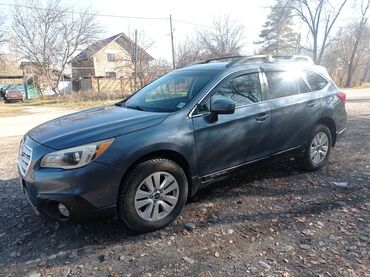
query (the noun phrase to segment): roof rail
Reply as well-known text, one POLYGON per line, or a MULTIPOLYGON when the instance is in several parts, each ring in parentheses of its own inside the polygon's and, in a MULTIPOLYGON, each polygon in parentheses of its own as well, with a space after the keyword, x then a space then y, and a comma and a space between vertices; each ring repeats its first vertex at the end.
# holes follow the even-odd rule
POLYGON ((225 67, 231 67, 237 65, 248 63, 263 63, 286 62, 302 62, 312 64, 314 64, 313 60, 309 57, 304 55, 273 55, 275 56, 269 55, 250 55, 248 56, 230 56, 220 57, 209 59, 202 61, 198 61, 188 65, 182 66, 185 67, 191 66, 193 65, 211 63, 209 62, 224 60, 231 60, 225 67))
POLYGON ((247 56, 241 57, 238 59, 233 60, 227 64, 227 67, 229 67, 246 63, 265 62, 265 63, 282 62, 302 62, 312 64, 314 64, 313 60, 308 56, 302 55, 273 55, 275 56, 267 55, 250 55, 252 56, 247 56))
POLYGON ((304 62, 312 64, 314 64, 314 63, 311 57, 304 55, 276 55, 272 57, 277 61, 292 62, 304 62))
POLYGON ((244 56, 238 55, 234 56, 231 56, 219 57, 206 60, 202 62, 203 64, 208 63, 214 61, 222 60, 235 59, 243 57, 244 56))
POLYGON ((215 61, 224 60, 233 59, 237 59, 243 57, 243 56, 238 55, 236 56, 227 56, 214 58, 201 61, 197 61, 183 66, 180 68, 182 68, 195 65, 200 64, 204 64, 209 63, 215 61))
POLYGON ((233 60, 226 65, 226 67, 230 67, 232 66, 250 62, 266 62, 271 63, 269 62, 274 62, 274 60, 271 55, 252 55, 250 56, 243 56, 238 59, 233 60))

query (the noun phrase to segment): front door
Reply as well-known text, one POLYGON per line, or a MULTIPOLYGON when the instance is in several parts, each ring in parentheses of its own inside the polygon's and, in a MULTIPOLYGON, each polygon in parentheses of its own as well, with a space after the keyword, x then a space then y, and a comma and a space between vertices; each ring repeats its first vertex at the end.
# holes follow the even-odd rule
POLYGON ((260 73, 254 72, 252 73, 234 74, 226 78, 220 82, 198 107, 193 117, 193 122, 198 158, 198 163, 200 175, 204 176, 258 159, 269 154, 266 150, 270 137, 270 129, 271 119, 270 108, 268 104, 262 101, 262 93, 260 79, 260 73), (216 121, 210 120, 210 103, 218 97, 225 97, 233 100, 236 104, 235 114, 219 115, 216 121))

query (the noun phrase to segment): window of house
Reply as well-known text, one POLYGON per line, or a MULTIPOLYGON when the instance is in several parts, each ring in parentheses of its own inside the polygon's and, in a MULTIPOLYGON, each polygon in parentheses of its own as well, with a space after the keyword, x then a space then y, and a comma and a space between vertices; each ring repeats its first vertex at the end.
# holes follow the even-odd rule
POLYGON ((25 74, 32 74, 33 72, 32 68, 30 67, 26 67, 25 70, 25 74))
POLYGON ((269 89, 267 97, 269 99, 273 99, 280 98, 297 94, 301 91, 300 90, 298 86, 297 77, 293 72, 287 72, 283 71, 279 72, 278 71, 274 72, 265 72, 269 89))
POLYGON ((106 78, 116 78, 116 72, 106 72, 106 78))
POLYGON ((115 62, 116 60, 115 53, 107 53, 107 61, 110 62, 115 62))

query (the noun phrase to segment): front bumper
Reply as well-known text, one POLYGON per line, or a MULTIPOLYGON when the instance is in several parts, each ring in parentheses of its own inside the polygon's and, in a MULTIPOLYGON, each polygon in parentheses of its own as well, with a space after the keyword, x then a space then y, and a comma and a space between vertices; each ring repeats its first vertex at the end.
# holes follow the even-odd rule
POLYGON ((92 162, 84 167, 75 169, 68 170, 48 168, 40 168, 39 163, 40 159, 47 153, 51 152, 50 148, 42 145, 27 137, 26 140, 27 145, 32 148, 32 157, 28 171, 24 174, 19 170, 23 190, 27 198, 37 215, 42 216, 56 220, 65 221, 71 220, 79 222, 85 222, 103 219, 114 218, 116 214, 116 203, 123 172, 110 166, 96 162, 92 162), (58 209, 58 203, 63 204, 69 211, 69 217, 63 216, 58 209))
POLYGON ((93 205, 82 197, 78 195, 53 194, 37 193, 33 191, 33 184, 28 184, 22 179, 21 179, 23 190, 30 205, 37 216, 44 218, 52 219, 60 221, 65 221, 86 222, 97 221, 95 220, 115 218, 116 214, 116 205, 100 208, 93 205), (59 203, 63 204, 68 210, 71 216, 67 217, 62 215, 58 209, 58 205, 59 203))

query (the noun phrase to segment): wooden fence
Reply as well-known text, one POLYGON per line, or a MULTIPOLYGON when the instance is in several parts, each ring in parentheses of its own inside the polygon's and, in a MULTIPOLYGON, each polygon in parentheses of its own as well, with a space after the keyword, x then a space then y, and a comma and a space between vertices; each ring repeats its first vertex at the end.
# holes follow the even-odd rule
POLYGON ((128 93, 132 91, 132 86, 130 80, 126 78, 111 78, 93 77, 85 78, 74 82, 74 90, 79 91, 105 92, 128 93))

